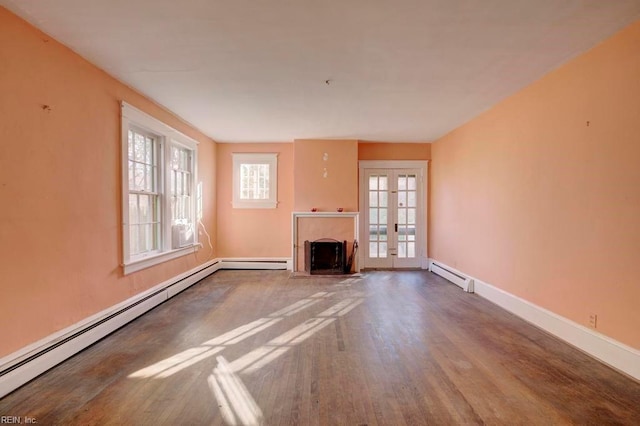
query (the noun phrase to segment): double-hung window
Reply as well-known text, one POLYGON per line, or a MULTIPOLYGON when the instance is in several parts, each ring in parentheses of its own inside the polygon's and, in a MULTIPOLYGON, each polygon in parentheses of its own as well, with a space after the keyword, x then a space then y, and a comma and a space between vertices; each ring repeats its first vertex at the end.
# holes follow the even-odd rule
POLYGON ((273 153, 233 153, 233 208, 277 208, 277 154, 273 153))
POLYGON ((192 166, 192 151, 186 148, 175 145, 170 147, 171 154, 170 167, 171 211, 174 225, 183 224, 187 224, 191 222, 193 205, 192 200, 193 179, 192 166))
POLYGON ((168 173, 170 182, 169 189, 172 244, 172 249, 179 249, 193 243, 195 237, 194 216, 194 199, 193 195, 194 189, 193 170, 194 158, 193 160, 194 151, 188 148, 175 143, 169 146, 170 156, 168 173))
POLYGON ((128 180, 129 256, 134 257, 156 253, 161 250, 161 211, 160 188, 159 179, 160 175, 159 166, 161 158, 159 136, 131 125, 128 130, 128 180))
POLYGON ((194 251, 197 245, 195 196, 197 153, 197 142, 180 133, 171 127, 123 102, 122 106, 123 198, 123 262, 125 274, 145 268, 194 251))

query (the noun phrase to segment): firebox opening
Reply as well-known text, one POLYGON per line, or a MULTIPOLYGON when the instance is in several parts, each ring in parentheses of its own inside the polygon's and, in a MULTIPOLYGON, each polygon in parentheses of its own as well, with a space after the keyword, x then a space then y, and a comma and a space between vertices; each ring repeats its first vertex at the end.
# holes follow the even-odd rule
POLYGON ((328 239, 322 239, 314 241, 305 241, 305 271, 312 275, 328 275, 343 274, 351 271, 345 271, 347 263, 347 242, 328 239))

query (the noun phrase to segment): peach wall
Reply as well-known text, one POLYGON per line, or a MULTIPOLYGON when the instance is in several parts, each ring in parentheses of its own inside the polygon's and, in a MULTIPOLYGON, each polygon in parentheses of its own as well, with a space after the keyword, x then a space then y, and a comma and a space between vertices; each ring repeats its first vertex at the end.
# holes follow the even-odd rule
POLYGON ((431 160, 431 143, 398 143, 370 142, 360 141, 358 144, 358 160, 431 160))
POLYGON ((598 315, 598 331, 640 350, 640 263, 637 258, 640 252, 640 20, 586 53, 574 59, 433 144, 430 245, 432 257, 583 325, 587 325, 590 312, 598 315))
POLYGON ((295 140, 294 145, 294 207, 296 211, 308 211, 314 207, 322 211, 334 211, 341 206, 345 211, 357 211, 358 207, 358 142, 354 140, 295 140), (325 153, 329 155, 327 160, 322 159, 325 153), (327 177, 323 176, 326 167, 327 177))
POLYGON ((293 143, 223 144, 219 142, 217 162, 218 178, 218 227, 217 236, 218 252, 220 257, 291 257, 291 214, 293 206, 293 143), (234 152, 256 153, 263 152, 278 153, 278 206, 274 209, 232 209, 232 193, 233 171, 232 156, 234 152))
POLYGON ((185 124, 173 115, 127 87, 3 8, 0 8, 0 170, 0 292, 0 358, 126 299, 203 262, 213 255, 206 246, 202 251, 124 277, 121 268, 120 100, 124 100, 154 116, 199 141, 199 177, 204 189, 204 223, 215 236, 215 144, 208 138, 185 124))

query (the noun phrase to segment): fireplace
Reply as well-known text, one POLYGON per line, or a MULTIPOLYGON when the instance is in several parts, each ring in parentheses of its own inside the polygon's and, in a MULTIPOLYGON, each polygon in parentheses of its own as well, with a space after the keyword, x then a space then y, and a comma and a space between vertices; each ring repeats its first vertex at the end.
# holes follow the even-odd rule
POLYGON ((314 241, 305 241, 305 271, 312 275, 327 275, 344 274, 347 263, 347 242, 328 239, 322 239, 314 241))
POLYGON ((292 227, 291 232, 292 240, 292 263, 294 272, 303 275, 310 275, 310 270, 306 256, 311 255, 305 251, 305 240, 311 241, 319 241, 330 237, 331 241, 348 241, 346 253, 347 262, 351 261, 351 268, 345 268, 349 273, 360 271, 358 260, 354 253, 350 253, 352 246, 352 242, 359 240, 359 212, 338 212, 334 211, 320 212, 305 212, 292 212, 292 227))

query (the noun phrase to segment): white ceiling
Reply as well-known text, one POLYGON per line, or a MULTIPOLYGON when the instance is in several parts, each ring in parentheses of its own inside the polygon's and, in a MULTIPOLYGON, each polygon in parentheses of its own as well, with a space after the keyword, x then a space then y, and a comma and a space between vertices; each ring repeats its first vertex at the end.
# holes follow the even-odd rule
POLYGON ((176 113, 219 142, 285 142, 306 138, 340 138, 405 142, 434 140, 640 17, 640 0, 214 0, 0 0, 3 5, 122 81, 176 113))

